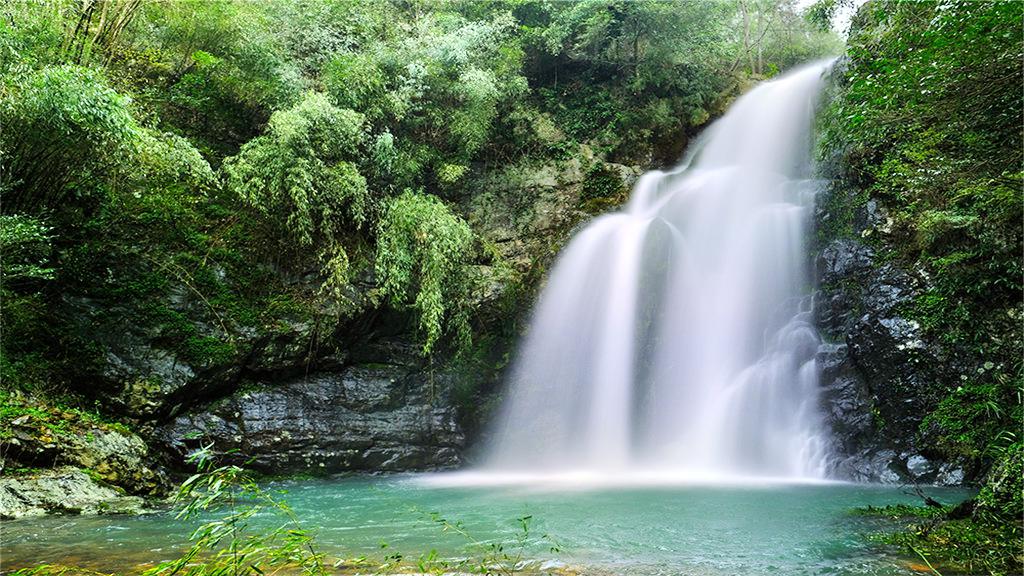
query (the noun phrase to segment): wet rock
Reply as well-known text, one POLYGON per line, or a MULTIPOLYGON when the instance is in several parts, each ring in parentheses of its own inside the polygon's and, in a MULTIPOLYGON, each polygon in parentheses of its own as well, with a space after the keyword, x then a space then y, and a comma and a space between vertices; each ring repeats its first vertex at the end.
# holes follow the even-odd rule
POLYGON ((962 468, 954 464, 945 464, 940 467, 935 479, 935 484, 947 486, 957 486, 963 484, 965 477, 965 472, 962 468))
POLYGON ((935 467, 928 459, 923 456, 918 454, 910 455, 906 460, 906 466, 910 475, 916 479, 920 479, 932 474, 935 472, 935 467))
MULTIPOLYGON (((827 419, 833 431, 836 456, 835 474, 855 480, 889 482, 937 482, 942 462, 931 453, 927 455, 899 453, 921 440, 921 422, 934 404, 933 391, 942 388, 943 379, 955 371, 946 366, 939 346, 927 340, 919 323, 906 316, 906 312, 927 286, 927 277, 902 269, 892 262, 882 262, 874 249, 854 236, 865 236, 864 231, 887 226, 888 216, 879 204, 869 202, 847 217, 854 227, 839 238, 818 238, 817 275, 819 289, 814 299, 815 320, 825 342, 819 350, 818 358, 822 371, 822 398, 827 419)), ((832 216, 819 208, 815 213, 820 228, 830 223, 822 219, 832 216)), ((943 477, 942 482, 963 482, 965 477, 952 474, 943 477)), ((852 194, 845 202, 856 205, 852 194)), ((823 205, 835 201, 826 196, 823 205)), ((842 194, 834 190, 828 194, 842 194)))
POLYGON ((10 519, 56 513, 99 514, 137 514, 143 510, 144 500, 136 496, 127 496, 111 487, 100 484, 83 471, 72 467, 63 467, 46 470, 34 475, 0 477, 0 518, 10 519))
POLYGON ((891 450, 881 450, 877 451, 865 450, 859 453, 849 455, 837 463, 833 472, 837 476, 859 482, 868 482, 888 484, 897 484, 902 483, 903 479, 897 469, 898 459, 896 452, 891 450))
POLYGON ((14 422, 11 427, 12 435, 0 442, 0 450, 4 455, 4 468, 12 468, 14 463, 26 467, 41 467, 59 465, 71 465, 86 469, 97 478, 131 493, 141 495, 159 495, 167 489, 168 482, 164 474, 156 466, 147 446, 139 436, 126 431, 104 429, 96 426, 76 429, 56 437, 41 432, 29 422, 20 423, 14 422))
POLYGON ((273 384, 253 382, 253 389, 222 400, 201 411, 179 417, 158 433, 179 456, 200 443, 212 442, 218 452, 238 451, 228 458, 268 473, 363 471, 395 471, 449 467, 457 464, 464 438, 457 423, 455 410, 428 375, 401 365, 366 364, 352 366, 338 372, 318 373, 273 384))
MULTIPOLYGON (((481 185, 486 191, 467 197, 463 208, 469 222, 478 234, 493 245, 506 263, 519 273, 529 272, 533 267, 548 265, 576 227, 593 218, 594 214, 580 208, 581 193, 588 173, 594 162, 594 154, 588 147, 584 146, 572 160, 539 167, 519 164, 511 165, 487 178, 481 185)), ((641 167, 604 162, 606 170, 620 179, 624 190, 630 190, 643 171, 641 167)), ((611 203, 607 209, 615 207, 611 203)))
POLYGON ((911 303, 915 296, 920 293, 915 281, 910 275, 890 264, 885 264, 872 271, 866 282, 862 295, 865 312, 878 317, 892 315, 900 306, 911 303))
POLYGON ((874 253, 869 247, 857 241, 843 238, 833 241, 823 250, 820 257, 821 263, 821 272, 820 281, 825 284, 839 282, 855 276, 860 276, 871 271, 873 264, 874 253))

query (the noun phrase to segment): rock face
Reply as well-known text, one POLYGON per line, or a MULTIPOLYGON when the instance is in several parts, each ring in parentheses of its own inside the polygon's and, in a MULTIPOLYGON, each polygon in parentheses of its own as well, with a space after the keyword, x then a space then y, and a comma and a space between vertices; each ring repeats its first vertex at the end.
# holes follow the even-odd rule
POLYGON ((33 475, 0 477, 0 519, 10 519, 56 513, 106 514, 129 513, 140 513, 143 509, 143 498, 128 495, 111 487, 100 484, 83 471, 72 467, 60 467, 42 471, 33 475))
MULTIPOLYGON (((476 434, 487 408, 479 408, 495 397, 500 374, 518 337, 516 326, 546 268, 575 226, 595 215, 583 204, 589 185, 610 196, 598 198, 613 204, 622 201, 641 169, 586 159, 530 169, 516 166, 489 179, 488 193, 466 196, 462 209, 478 236, 494 250, 495 264, 474 266, 484 288, 473 296, 476 338, 488 347, 476 349, 470 370, 439 357, 432 368, 417 352, 414 321, 407 315, 377 307, 370 296, 376 285, 371 273, 357 281, 348 297, 352 308, 328 326, 298 319, 269 331, 237 330, 232 354, 207 364, 191 362, 153 346, 148 335, 128 333, 110 342, 107 369, 119 408, 154 427, 149 441, 169 454, 171 465, 180 465, 190 450, 212 443, 225 458, 270 473, 332 473, 346 471, 395 471, 446 468, 460 464, 468 433, 476 434), (477 390, 473 409, 466 409, 467 398, 455 399, 458 390, 477 390)), ((178 313, 189 315, 197 305, 186 290, 168 304, 178 313)), ((216 327, 196 324, 199 335, 216 336, 216 327)))
POLYGON ((156 468, 154 459, 145 443, 139 436, 126 431, 107 429, 97 426, 86 427, 82 426, 56 437, 34 425, 32 420, 26 417, 12 422, 9 436, 0 441, 0 451, 3 455, 3 468, 13 468, 17 465, 25 467, 70 466, 86 469, 97 479, 134 494, 143 495, 158 495, 166 489, 168 482, 164 474, 156 468))
POLYGON ((833 432, 836 460, 833 475, 858 481, 960 484, 971 478, 956 463, 942 462, 937 454, 919 453, 912 448, 921 440, 921 423, 932 401, 928 393, 952 371, 940 347, 925 338, 918 323, 906 317, 906 310, 927 286, 927 278, 882 261, 871 244, 886 233, 887 217, 877 201, 858 202, 854 192, 837 182, 819 195, 815 217, 818 229, 816 266, 818 289, 815 300, 816 320, 824 340, 819 350, 825 410, 833 432), (837 223, 842 213, 853 213, 841 230, 837 223))
POLYGON ((311 472, 334 472, 342 470, 385 471, 417 470, 450 467, 457 464, 464 439, 449 399, 437 392, 445 387, 412 366, 357 364, 336 372, 323 372, 275 383, 252 383, 256 388, 221 400, 200 411, 178 417, 159 433, 181 455, 199 443, 212 442, 217 451, 236 451, 237 456, 226 457, 268 473, 311 472))

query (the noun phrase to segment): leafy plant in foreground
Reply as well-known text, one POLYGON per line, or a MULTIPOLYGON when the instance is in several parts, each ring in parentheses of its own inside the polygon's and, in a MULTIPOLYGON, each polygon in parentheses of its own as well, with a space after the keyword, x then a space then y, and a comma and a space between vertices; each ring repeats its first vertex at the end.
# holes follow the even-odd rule
POLYGON ((324 557, 315 547, 313 535, 304 528, 288 504, 257 484, 244 469, 234 465, 214 466, 209 446, 194 453, 190 459, 198 468, 198 472, 183 483, 173 499, 181 506, 176 519, 190 519, 212 511, 223 511, 224 515, 205 522, 191 534, 192 546, 178 559, 161 563, 145 572, 145 576, 166 576, 185 574, 190 576, 256 574, 274 573, 283 569, 309 575, 325 574, 324 557), (270 513, 277 521, 277 527, 269 530, 252 530, 249 520, 270 513))

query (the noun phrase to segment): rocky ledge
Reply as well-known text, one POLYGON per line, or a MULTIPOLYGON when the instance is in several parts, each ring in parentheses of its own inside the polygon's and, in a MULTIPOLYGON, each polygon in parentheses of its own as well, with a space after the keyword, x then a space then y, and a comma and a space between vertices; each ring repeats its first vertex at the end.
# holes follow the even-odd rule
POLYGON ((457 422, 455 410, 443 392, 448 386, 411 365, 359 364, 334 372, 321 372, 274 383, 256 381, 247 383, 240 392, 211 404, 200 410, 180 416, 158 431, 157 436, 179 456, 200 445, 210 444, 229 461, 235 461, 266 473, 362 471, 395 471, 443 468, 457 465, 464 439, 457 422))
POLYGON ((127 495, 123 490, 99 480, 81 469, 65 466, 22 475, 0 477, 0 519, 12 519, 56 513, 87 514, 138 514, 144 510, 144 501, 142 497, 127 495))

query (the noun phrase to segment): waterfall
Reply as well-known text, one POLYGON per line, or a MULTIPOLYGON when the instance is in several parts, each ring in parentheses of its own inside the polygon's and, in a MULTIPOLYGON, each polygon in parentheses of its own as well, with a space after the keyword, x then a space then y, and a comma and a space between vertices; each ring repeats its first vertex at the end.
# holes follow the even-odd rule
POLYGON ((820 478, 824 475, 828 442, 818 397, 817 337, 810 314, 810 278, 804 237, 816 183, 810 179, 811 124, 824 73, 831 62, 819 62, 759 85, 736 101, 727 113, 707 129, 682 165, 670 171, 653 171, 640 178, 625 209, 597 218, 571 241, 555 263, 512 367, 505 397, 487 448, 482 468, 489 471, 532 473, 667 474, 699 478, 739 477, 820 478))

